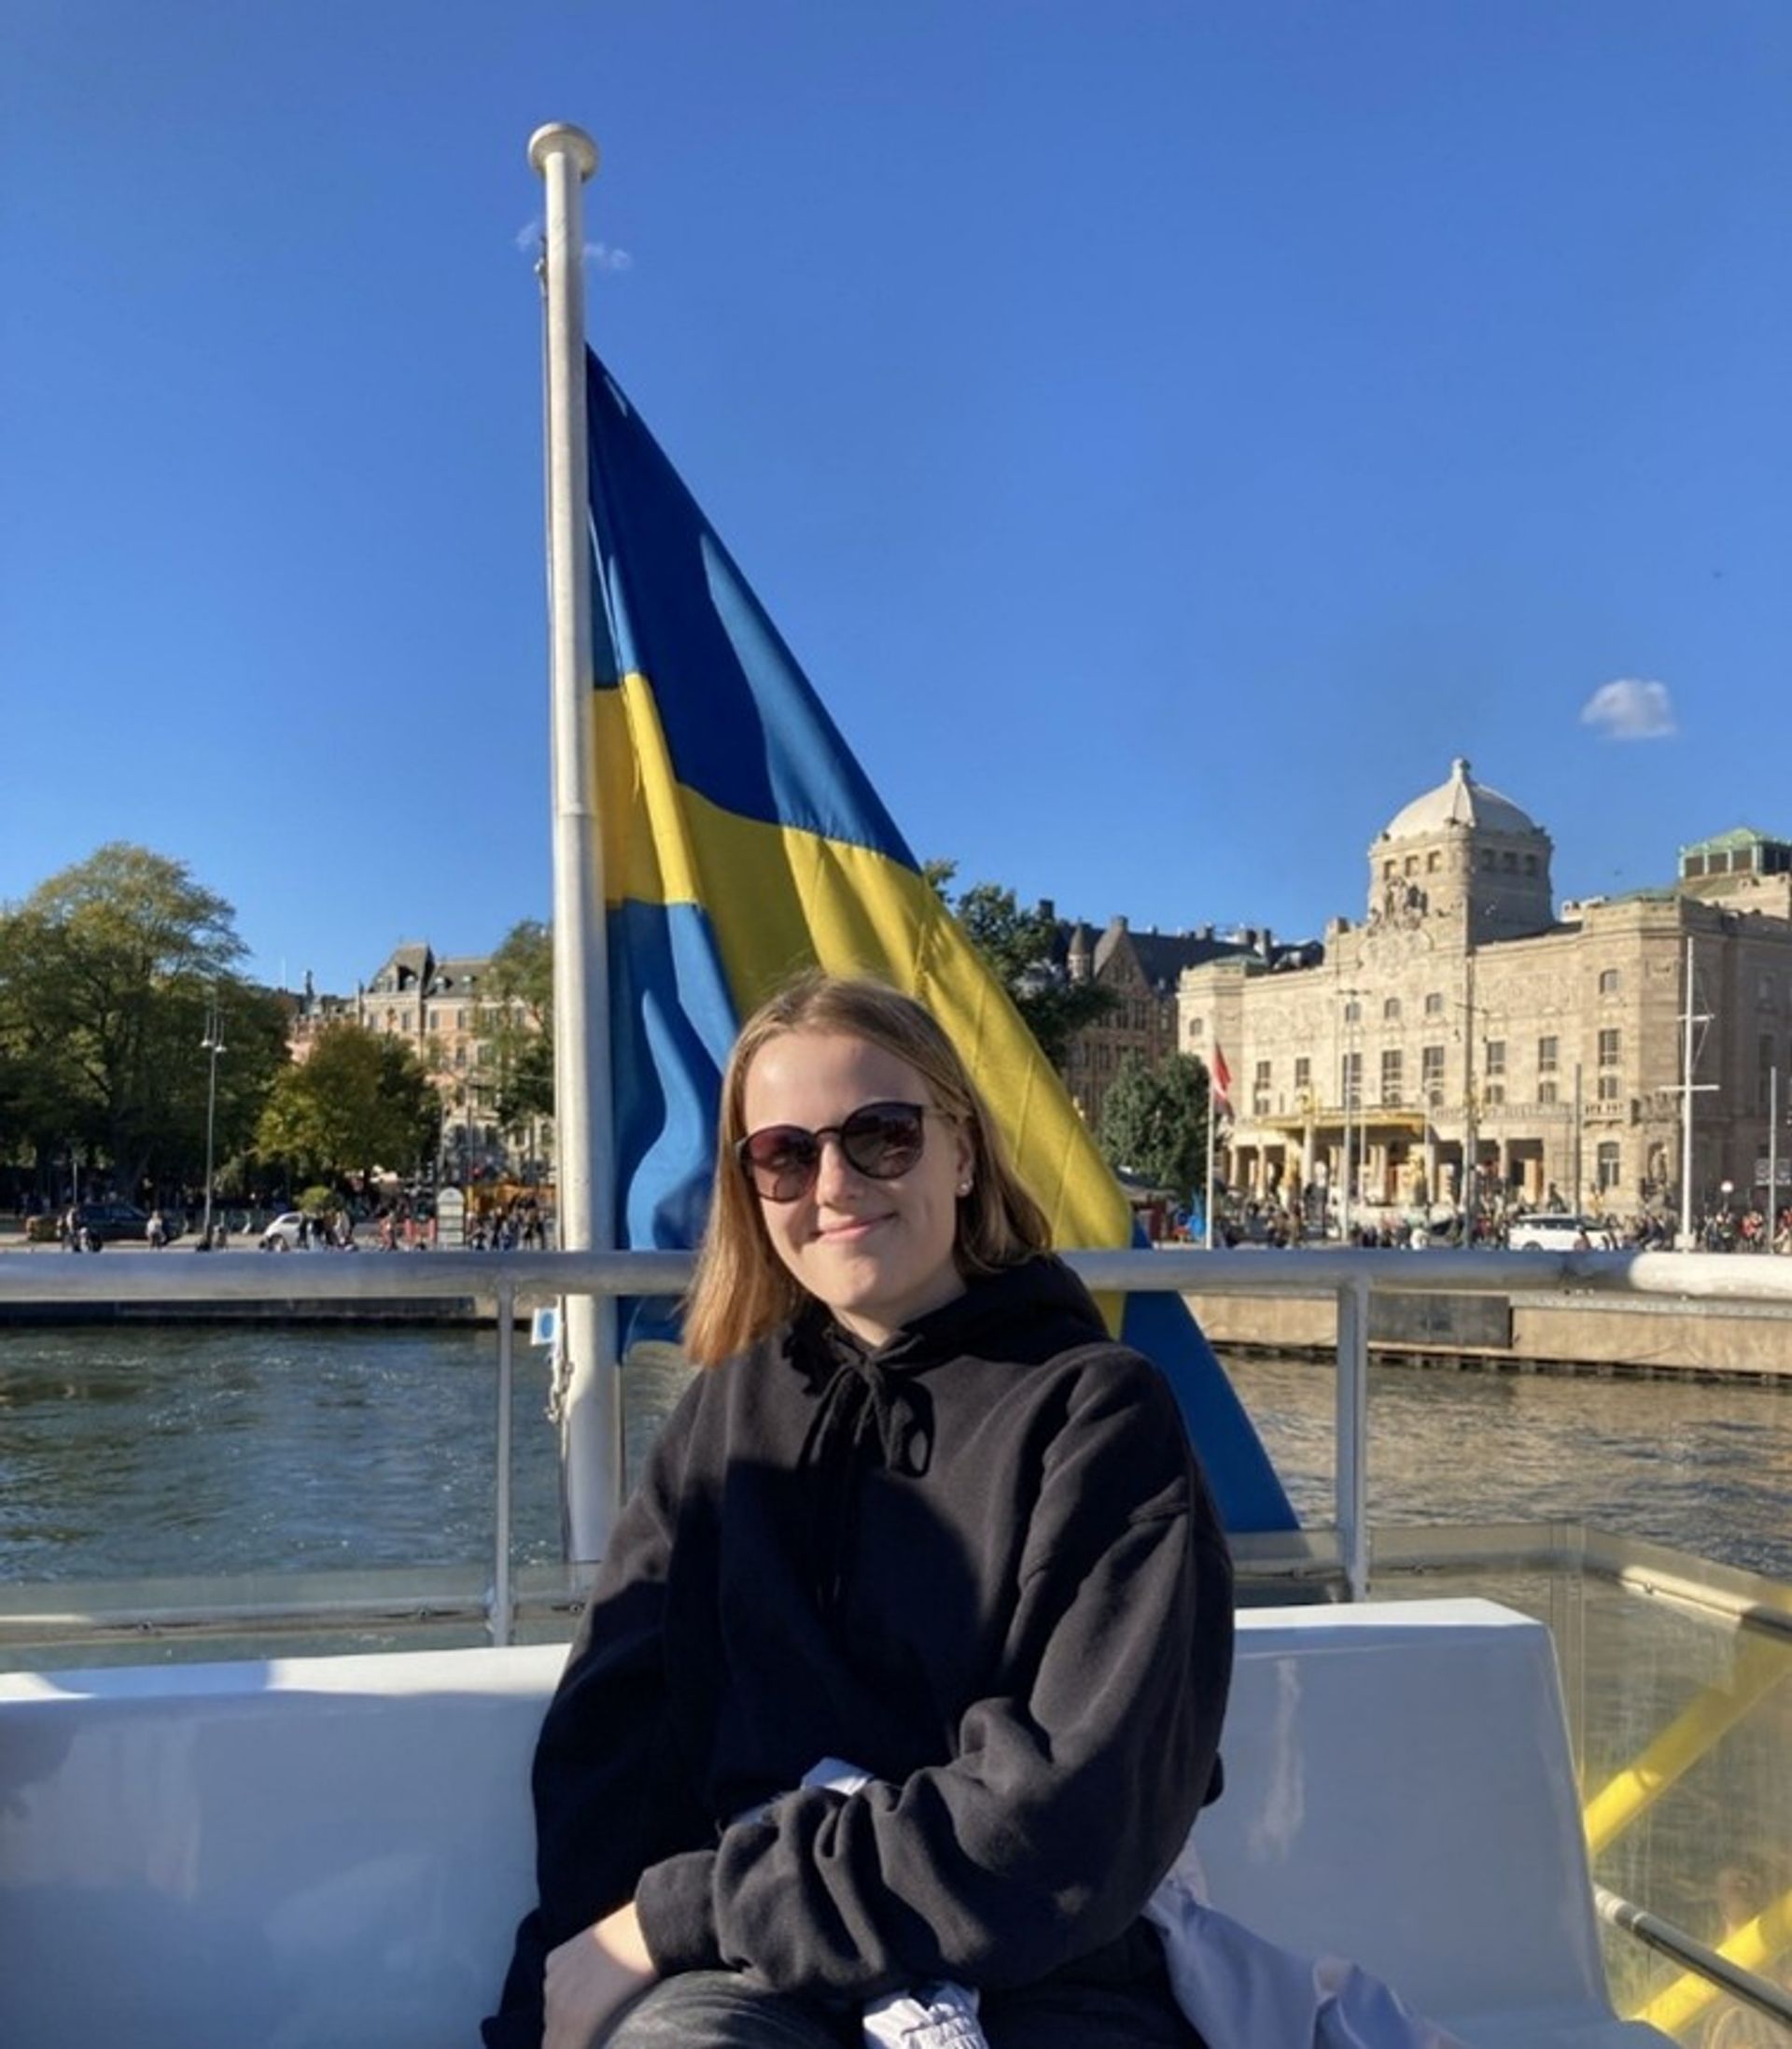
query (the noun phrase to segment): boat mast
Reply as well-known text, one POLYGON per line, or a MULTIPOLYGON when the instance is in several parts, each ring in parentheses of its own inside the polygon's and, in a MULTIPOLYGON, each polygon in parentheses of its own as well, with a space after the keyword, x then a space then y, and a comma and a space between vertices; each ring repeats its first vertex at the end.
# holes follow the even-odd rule
MULTIPOLYGON (((535 132, 527 154, 545 189, 543 259, 546 508, 551 648, 555 1075, 559 1239, 562 1249, 610 1249, 615 1242, 609 1101, 609 1011, 601 843, 597 820, 592 706, 594 681, 582 258, 582 184, 597 168, 596 145, 576 126, 556 122, 535 132)), ((622 1435, 613 1301, 572 1295, 561 1300, 557 1380, 570 1561, 584 1564, 601 1559, 622 1500, 622 1435)))

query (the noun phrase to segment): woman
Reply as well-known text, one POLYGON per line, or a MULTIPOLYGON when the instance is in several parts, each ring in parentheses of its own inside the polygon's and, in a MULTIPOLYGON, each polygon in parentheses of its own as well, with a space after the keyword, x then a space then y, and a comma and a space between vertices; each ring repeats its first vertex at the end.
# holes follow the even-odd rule
POLYGON ((744 1028, 724 1076, 715 1198, 685 1326, 694 1377, 621 1522, 541 1734, 534 1773, 540 1904, 525 1921, 488 2045, 552 2049, 847 2049, 881 1995, 938 1980, 976 1988, 989 2049, 1113 2049, 1193 2043, 1140 1910, 1218 1783, 1216 1747, 1231 1660, 1230 1565, 1171 1393, 1147 1361, 1110 1341, 1085 1291, 1047 1251, 1047 1233, 955 1050, 925 1009, 881 985, 808 975, 772 1000, 744 1028), (853 1795, 802 1782, 823 1759, 846 1760, 871 1776, 853 1795))

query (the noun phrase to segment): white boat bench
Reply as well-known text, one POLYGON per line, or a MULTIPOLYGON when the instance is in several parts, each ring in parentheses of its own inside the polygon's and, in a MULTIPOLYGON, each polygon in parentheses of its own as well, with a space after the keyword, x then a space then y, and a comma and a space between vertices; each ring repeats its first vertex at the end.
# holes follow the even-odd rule
MULTIPOLYGON (((0 1677, 0 2044, 33 2049, 470 2049, 500 1982, 515 1922, 533 1896, 527 1773, 536 1729, 565 1653, 555 1646, 0 1677)), ((1291 1947, 1351 1956, 1480 2049, 1643 2049, 1666 2038, 1615 2020, 1606 1998, 1552 1649, 1543 1627, 1486 1602, 1451 1600, 1246 1613, 1225 1741, 1227 1789, 1197 1835, 1217 1905, 1291 1947)))

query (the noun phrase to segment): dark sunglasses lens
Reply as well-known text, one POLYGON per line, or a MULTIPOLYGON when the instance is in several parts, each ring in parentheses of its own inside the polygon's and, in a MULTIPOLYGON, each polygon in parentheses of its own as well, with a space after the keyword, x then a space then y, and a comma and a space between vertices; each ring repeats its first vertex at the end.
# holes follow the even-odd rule
POLYGON ((750 1134, 742 1145, 742 1156, 756 1188, 761 1194, 779 1202, 792 1200, 802 1194, 814 1177, 819 1158, 819 1146, 815 1135, 798 1127, 768 1127, 750 1134))
POLYGON ((921 1155, 924 1137, 924 1114, 918 1106, 899 1103, 868 1104, 848 1117, 840 1131, 841 1145, 850 1165, 871 1178, 893 1179, 910 1171, 921 1155))

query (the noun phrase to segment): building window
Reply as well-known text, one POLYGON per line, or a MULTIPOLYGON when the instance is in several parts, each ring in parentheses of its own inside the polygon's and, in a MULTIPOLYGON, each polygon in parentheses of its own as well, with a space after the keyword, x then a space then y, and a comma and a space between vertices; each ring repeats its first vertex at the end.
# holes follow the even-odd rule
POLYGON ((1401 1004, 1399 997, 1389 997, 1383 1002, 1382 1014, 1384 1021, 1391 1022, 1399 1021, 1401 1015, 1401 1004))
POLYGON ((1419 871, 1419 861, 1416 853, 1405 857, 1404 869, 1405 874, 1409 877, 1416 876, 1419 871))
POLYGON ((1354 996, 1346 1003, 1343 1015, 1345 1024, 1355 1024, 1361 1020, 1361 1003, 1354 996))
POLYGON ((1539 865, 1537 856, 1533 854, 1527 854, 1524 858, 1524 872, 1530 876, 1535 876, 1538 872, 1539 865))
POLYGON ((1496 859, 1494 851, 1490 849, 1482 849, 1480 855, 1480 866, 1483 871, 1492 871, 1496 864, 1496 859))
POLYGON ((1187 1036, 1192 1043, 1197 1043, 1203 1040, 1205 1035, 1205 1019, 1199 1016, 1189 1018, 1187 1036))
POLYGON ((1600 1030, 1598 1037, 1598 1061, 1601 1068, 1613 1068, 1620 1065, 1621 1054, 1621 1031, 1616 1027, 1600 1030))
POLYGON ((1446 1048, 1440 1044, 1424 1046, 1421 1050, 1421 1087, 1425 1104, 1440 1105, 1444 1100, 1446 1048))
POLYGON ((1539 1105, 1554 1105, 1558 1102, 1559 1039, 1554 1034, 1538 1038, 1536 1048, 1537 1083, 1535 1100, 1539 1105))
POLYGON ((1311 1062, 1309 1057, 1302 1056, 1295 1059, 1294 1074, 1295 1085, 1297 1095, 1311 1095, 1311 1062))
POLYGON ((1444 1009, 1444 999, 1441 992, 1434 991, 1426 994, 1424 1001, 1424 1014, 1428 1018, 1442 1016, 1444 1009))
POLYGON ((1616 1072, 1602 1071, 1598 1076, 1597 1088, 1597 1099, 1603 1102, 1617 1102, 1619 1099, 1620 1077, 1616 1072))
POLYGON ((1426 857, 1426 868, 1428 873, 1438 873, 1441 868, 1441 852, 1433 849, 1426 857))
POLYGON ((440 1011, 432 1005, 427 1012, 427 1029, 433 1032, 439 1029, 440 1021, 440 1011))
POLYGON ((1505 1097, 1506 1048, 1504 1040, 1490 1040, 1485 1043, 1483 1071, 1483 1101, 1491 1105, 1504 1103, 1505 1097))
POLYGON ((1501 862, 1502 870, 1506 873, 1516 873, 1518 869, 1518 858, 1516 853, 1512 851, 1506 851, 1502 855, 1501 862))
POLYGON ((1614 996, 1619 992, 1621 985, 1621 972, 1616 968, 1607 968, 1600 972, 1598 982, 1598 990, 1601 997, 1614 996))
POLYGON ((1617 1190, 1620 1184, 1621 1150, 1619 1142, 1606 1141, 1597 1144, 1596 1166, 1597 1187, 1603 1194, 1617 1190))
POLYGON ((1402 1100, 1403 1055, 1399 1048, 1389 1048, 1382 1051, 1380 1062, 1380 1102, 1385 1106, 1398 1106, 1402 1100))
POLYGON ((1757 978, 1757 1008, 1771 1010, 1775 1007, 1777 995, 1775 978, 1771 973, 1763 973, 1757 978))
POLYGON ((1341 1095, 1343 1106, 1347 1109, 1360 1108, 1362 1099, 1363 1069, 1363 1054, 1359 1051, 1351 1051, 1344 1055, 1341 1063, 1341 1095))
POLYGON ((454 1051, 454 1064, 456 1069, 464 1069, 467 1063, 467 1047, 464 1042, 455 1045, 454 1051))
POLYGON ((1390 859, 1384 862, 1383 870, 1384 879, 1392 880, 1397 877, 1397 863, 1393 860, 1390 859))
POLYGON ((1260 1060, 1254 1063, 1253 1093, 1253 1114, 1259 1116, 1267 1116, 1271 1107, 1271 1061, 1260 1060))
POLYGON ((395 1032, 398 1028, 398 1015, 396 1009, 388 1008, 385 1014, 385 1030, 389 1032, 395 1032))

